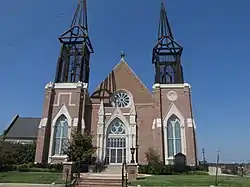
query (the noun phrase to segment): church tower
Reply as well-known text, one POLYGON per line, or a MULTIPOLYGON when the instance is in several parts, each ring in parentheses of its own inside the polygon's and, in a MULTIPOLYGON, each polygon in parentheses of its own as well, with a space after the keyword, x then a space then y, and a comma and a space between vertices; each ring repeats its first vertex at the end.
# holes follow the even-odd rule
POLYGON ((87 97, 88 89, 90 67, 90 54, 94 52, 91 43, 88 32, 86 0, 79 0, 72 22, 68 30, 63 33, 59 38, 61 45, 61 51, 58 60, 55 78, 54 82, 48 83, 45 88, 45 97, 42 116, 38 131, 37 145, 35 161, 39 163, 46 162, 52 163, 64 161, 67 157, 64 153, 64 149, 66 145, 66 141, 70 138, 72 130, 78 130, 83 131, 85 127, 84 117, 85 109, 85 102, 87 97))
POLYGON ((154 135, 153 137, 157 150, 161 153, 164 163, 168 164, 172 164, 175 155, 179 153, 186 155, 187 163, 189 165, 197 165, 196 141, 195 132, 195 125, 193 117, 191 99, 191 87, 188 83, 184 83, 183 71, 181 63, 181 55, 184 48, 176 42, 165 10, 164 3, 161 3, 160 18, 158 29, 158 39, 156 44, 153 49, 152 62, 155 67, 155 81, 153 87, 153 93, 155 105, 155 118, 153 123, 154 135))

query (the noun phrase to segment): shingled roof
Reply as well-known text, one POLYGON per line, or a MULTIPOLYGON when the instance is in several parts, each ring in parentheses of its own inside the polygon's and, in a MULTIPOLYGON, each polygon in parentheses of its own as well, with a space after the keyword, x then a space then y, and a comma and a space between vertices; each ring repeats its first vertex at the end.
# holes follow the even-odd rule
POLYGON ((6 139, 35 139, 37 138, 38 128, 41 118, 23 117, 19 117, 19 115, 16 115, 9 126, 4 132, 3 138, 6 139))

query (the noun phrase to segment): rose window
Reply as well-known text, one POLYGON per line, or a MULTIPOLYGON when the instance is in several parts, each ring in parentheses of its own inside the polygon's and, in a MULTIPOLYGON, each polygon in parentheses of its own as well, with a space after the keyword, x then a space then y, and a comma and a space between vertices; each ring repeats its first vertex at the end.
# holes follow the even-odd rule
POLYGON ((115 93, 113 100, 114 98, 114 104, 119 107, 127 107, 129 105, 130 99, 127 93, 122 91, 118 91, 120 92, 115 93))

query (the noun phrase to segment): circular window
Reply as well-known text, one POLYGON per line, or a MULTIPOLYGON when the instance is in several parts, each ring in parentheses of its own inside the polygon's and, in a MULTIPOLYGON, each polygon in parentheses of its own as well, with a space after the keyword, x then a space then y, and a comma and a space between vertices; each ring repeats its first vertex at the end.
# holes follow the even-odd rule
POLYGON ((115 106, 122 107, 127 107, 129 105, 130 101, 130 99, 127 93, 123 91, 119 91, 115 93, 113 97, 113 101, 115 105, 115 106))
POLYGON ((124 133, 124 129, 122 123, 118 121, 117 121, 112 125, 111 129, 111 133, 114 134, 123 134, 124 133))

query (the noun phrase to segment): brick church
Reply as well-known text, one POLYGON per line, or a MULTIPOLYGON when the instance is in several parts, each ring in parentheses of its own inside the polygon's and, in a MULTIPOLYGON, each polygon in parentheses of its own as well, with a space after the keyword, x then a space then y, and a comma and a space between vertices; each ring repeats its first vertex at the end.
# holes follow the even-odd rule
POLYGON ((49 83, 45 87, 45 96, 42 114, 41 118, 22 118, 17 115, 4 133, 5 140, 13 141, 37 139, 37 147, 35 161, 52 163, 64 161, 68 157, 64 154, 65 142, 70 138, 73 128, 81 131, 90 130, 94 136, 93 143, 96 148, 96 157, 110 165, 119 165, 125 161, 130 162, 131 158, 131 148, 135 148, 135 162, 142 164, 146 163, 145 153, 151 148, 156 149, 166 164, 172 164, 175 155, 179 153, 186 155, 187 165, 197 165, 197 159, 195 125, 191 101, 191 85, 184 82, 181 56, 183 49, 175 40, 169 23, 163 3, 161 5, 158 37, 152 49, 152 63, 155 67, 154 81, 152 85, 152 91, 147 88, 128 64, 123 53, 119 62, 107 76, 91 94, 88 90, 91 65, 90 61, 93 50, 89 35, 87 24, 87 15, 86 0, 81 0, 78 4, 70 28, 59 37, 61 48, 54 81, 49 83))

